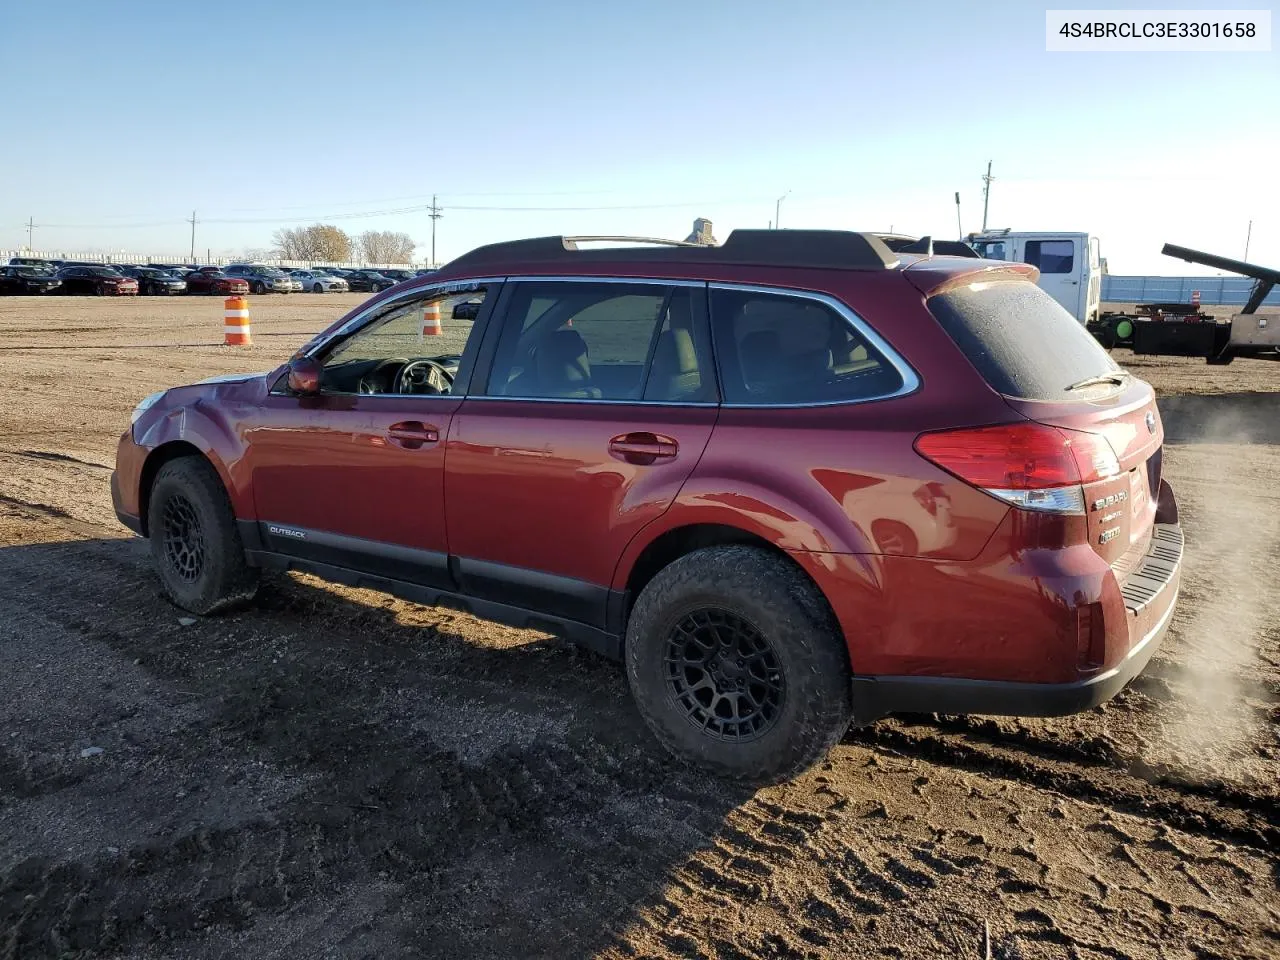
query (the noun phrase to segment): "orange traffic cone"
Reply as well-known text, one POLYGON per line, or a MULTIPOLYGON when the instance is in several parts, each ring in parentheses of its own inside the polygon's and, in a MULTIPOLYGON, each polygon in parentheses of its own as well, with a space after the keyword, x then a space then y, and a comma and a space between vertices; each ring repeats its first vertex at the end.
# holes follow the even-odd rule
POLYGON ((1199 290, 1193 290, 1191 294, 1191 305, 1196 308, 1199 308, 1201 301, 1201 294, 1199 290))
POLYGON ((224 318, 224 345, 243 346, 251 345, 250 321, 247 301, 242 295, 225 298, 224 305, 225 309, 224 318))
POLYGON ((429 336, 442 335, 443 331, 441 318, 440 303, 436 301, 424 305, 422 313, 422 336, 429 336))

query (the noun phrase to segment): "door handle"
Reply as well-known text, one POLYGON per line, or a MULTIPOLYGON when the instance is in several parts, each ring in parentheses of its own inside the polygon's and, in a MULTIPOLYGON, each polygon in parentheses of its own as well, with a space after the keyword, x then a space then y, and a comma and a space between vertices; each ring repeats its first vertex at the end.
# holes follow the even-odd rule
POLYGON ((413 450, 419 449, 425 444, 438 442, 439 436, 437 427, 416 421, 403 421, 391 425, 387 430, 387 435, 390 440, 403 448, 413 450))
POLYGON ((640 465, 649 465, 661 459, 674 459, 678 453, 678 443, 672 438, 643 431, 629 433, 613 437, 609 443, 609 451, 612 456, 625 462, 640 465))

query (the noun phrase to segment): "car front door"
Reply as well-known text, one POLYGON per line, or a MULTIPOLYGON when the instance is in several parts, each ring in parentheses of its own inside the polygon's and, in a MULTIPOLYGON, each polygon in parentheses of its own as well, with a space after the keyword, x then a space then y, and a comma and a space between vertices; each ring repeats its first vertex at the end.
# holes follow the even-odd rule
POLYGON ((509 282, 485 340, 478 369, 486 372, 454 417, 447 444, 445 496, 450 546, 462 590, 470 595, 530 609, 597 627, 608 626, 609 587, 620 555, 637 532, 667 509, 704 450, 718 414, 718 400, 711 359, 704 284, 622 280, 611 282, 585 278, 581 281, 532 279, 509 282))
POLYGON ((294 396, 283 382, 272 391, 245 432, 247 459, 262 545, 268 551, 429 587, 450 587, 443 498, 445 440, 465 390, 478 341, 479 320, 453 320, 451 304, 489 293, 483 285, 469 287, 463 295, 418 291, 372 309, 347 332, 309 352, 323 365, 319 395, 294 396), (441 308, 443 333, 424 335, 423 314, 428 305, 441 308))

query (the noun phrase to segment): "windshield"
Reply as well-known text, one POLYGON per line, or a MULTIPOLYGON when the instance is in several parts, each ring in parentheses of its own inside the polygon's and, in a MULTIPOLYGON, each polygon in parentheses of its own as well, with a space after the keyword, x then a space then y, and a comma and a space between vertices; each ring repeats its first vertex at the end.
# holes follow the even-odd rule
POLYGON ((123 275, 113 269, 104 267, 97 268, 88 268, 88 272, 93 276, 119 278, 123 275))

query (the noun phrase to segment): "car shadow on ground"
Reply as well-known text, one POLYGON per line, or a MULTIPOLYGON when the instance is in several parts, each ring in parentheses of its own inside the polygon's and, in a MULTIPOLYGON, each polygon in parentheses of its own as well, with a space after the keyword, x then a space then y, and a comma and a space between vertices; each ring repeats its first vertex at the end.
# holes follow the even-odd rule
MULTIPOLYGON (((1238 392, 1218 394, 1175 394, 1158 398, 1158 405, 1164 425, 1166 442, 1173 444, 1212 443, 1251 443, 1280 444, 1280 392, 1238 392)), ((1280 379, 1280 363, 1276 363, 1276 374, 1280 379)))
MULTIPOLYGON (((454 612, 414 607, 372 592, 331 589, 305 577, 272 576, 249 608, 221 617, 190 619, 161 597, 143 541, 106 539, 0 547, 0 580, 25 609, 113 664, 131 664, 208 715, 203 728, 176 747, 185 770, 217 746, 207 782, 183 788, 214 790, 227 754, 306 786, 250 822, 214 829, 197 821, 135 845, 113 858, 66 863, 55 849, 0 876, 0 929, 16 930, 17 955, 32 958, 74 951, 127 950, 181 939, 195 956, 218 956, 225 937, 239 936, 239 955, 254 956, 253 930, 270 930, 284 914, 326 914, 321 939, 372 931, 376 955, 491 956, 587 956, 615 943, 639 904, 658 900, 670 873, 713 842, 727 815, 755 793, 681 767, 656 746, 633 708, 619 667, 553 638, 497 627, 454 612), (348 891, 370 891, 353 917, 330 909, 348 891)), ((0 784, 0 804, 57 803, 67 780, 51 776, 16 793, 0 784)), ((108 736, 112 719, 86 715, 84 726, 108 736)), ((22 687, 14 675, 0 689, 22 687)))

